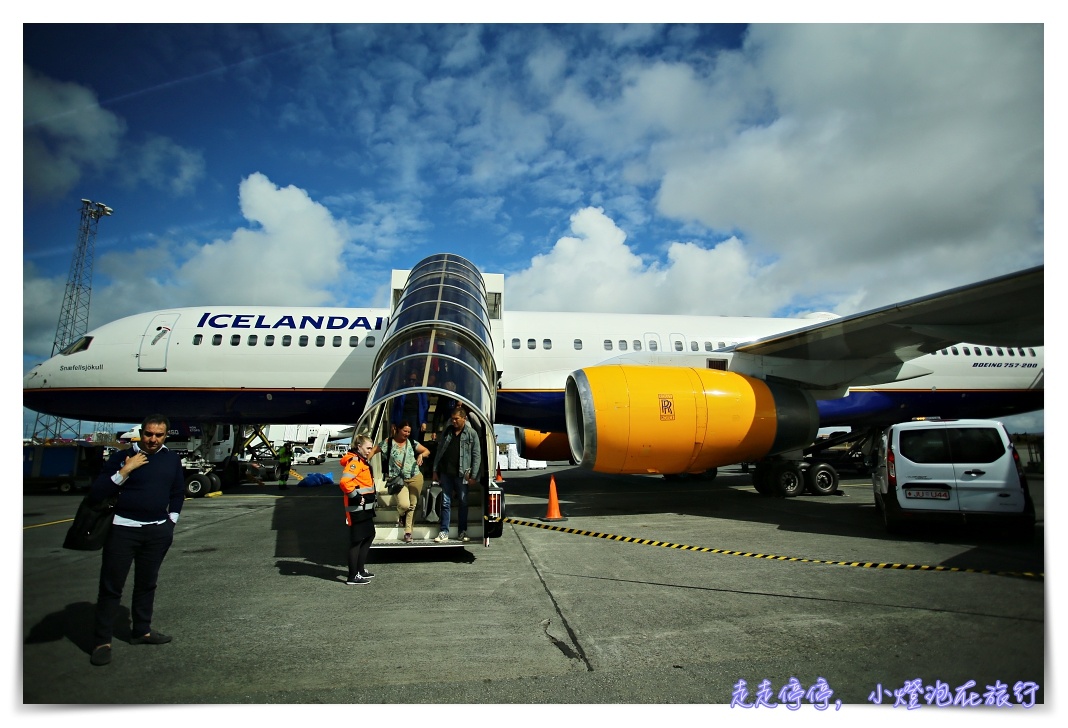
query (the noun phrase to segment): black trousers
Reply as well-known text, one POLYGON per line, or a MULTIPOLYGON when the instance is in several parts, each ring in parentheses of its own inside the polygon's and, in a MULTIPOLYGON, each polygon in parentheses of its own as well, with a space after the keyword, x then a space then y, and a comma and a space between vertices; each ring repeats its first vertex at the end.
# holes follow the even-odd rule
POLYGON ((360 521, 353 520, 349 528, 350 547, 348 551, 348 557, 349 577, 352 578, 358 574, 366 571, 366 564, 370 549, 376 533, 373 521, 368 518, 360 521))
POLYGON ((134 565, 134 581, 131 607, 133 636, 142 636, 150 632, 158 574, 163 560, 173 541, 174 524, 169 520, 162 524, 137 527, 112 526, 103 550, 94 630, 95 646, 112 642, 114 621, 119 609, 121 597, 130 568, 134 565))

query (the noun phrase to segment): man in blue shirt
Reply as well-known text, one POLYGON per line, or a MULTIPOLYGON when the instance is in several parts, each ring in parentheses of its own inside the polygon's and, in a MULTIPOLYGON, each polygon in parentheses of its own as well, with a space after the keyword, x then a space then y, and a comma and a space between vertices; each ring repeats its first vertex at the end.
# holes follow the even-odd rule
POLYGON ((114 452, 91 487, 89 500, 97 502, 118 494, 113 523, 103 549, 94 631, 95 645, 91 655, 91 664, 101 666, 111 662, 113 628, 125 582, 132 564, 134 568, 134 582, 131 605, 132 623, 131 644, 163 644, 171 641, 171 637, 150 629, 159 568, 173 540, 173 531, 184 501, 185 483, 180 457, 163 445, 170 425, 168 418, 158 413, 145 417, 140 430, 140 441, 131 449, 114 452))

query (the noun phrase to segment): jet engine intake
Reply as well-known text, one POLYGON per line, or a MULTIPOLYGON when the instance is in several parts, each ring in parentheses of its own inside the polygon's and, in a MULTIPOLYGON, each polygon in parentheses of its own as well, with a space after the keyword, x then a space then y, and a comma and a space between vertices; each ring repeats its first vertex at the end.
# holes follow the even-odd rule
POLYGON ((546 432, 516 427, 515 434, 518 456, 530 460, 555 461, 571 461, 572 455, 567 434, 563 432, 546 432))
POLYGON ((611 365, 586 368, 568 375, 565 392, 565 413, 571 457, 581 466, 600 472, 627 474, 664 473, 699 473, 719 466, 760 460, 765 456, 809 446, 815 439, 819 424, 817 405, 808 391, 726 371, 677 367, 611 365))

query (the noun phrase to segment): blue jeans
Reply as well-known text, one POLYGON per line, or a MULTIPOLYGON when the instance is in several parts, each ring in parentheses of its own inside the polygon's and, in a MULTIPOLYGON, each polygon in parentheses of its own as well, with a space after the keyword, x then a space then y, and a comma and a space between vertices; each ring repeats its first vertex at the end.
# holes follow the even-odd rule
POLYGON ((454 491, 458 500, 458 532, 466 532, 468 524, 468 511, 467 507, 468 483, 462 476, 452 476, 444 474, 440 474, 439 482, 442 489, 442 503, 440 529, 443 532, 449 532, 451 507, 454 491))

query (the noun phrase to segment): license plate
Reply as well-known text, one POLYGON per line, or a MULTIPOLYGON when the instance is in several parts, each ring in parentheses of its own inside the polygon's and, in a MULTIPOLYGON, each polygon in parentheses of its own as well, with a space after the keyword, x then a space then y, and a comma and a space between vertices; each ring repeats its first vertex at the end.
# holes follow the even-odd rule
POLYGON ((944 490, 905 490, 905 495, 907 499, 924 499, 949 500, 950 493, 944 490))

